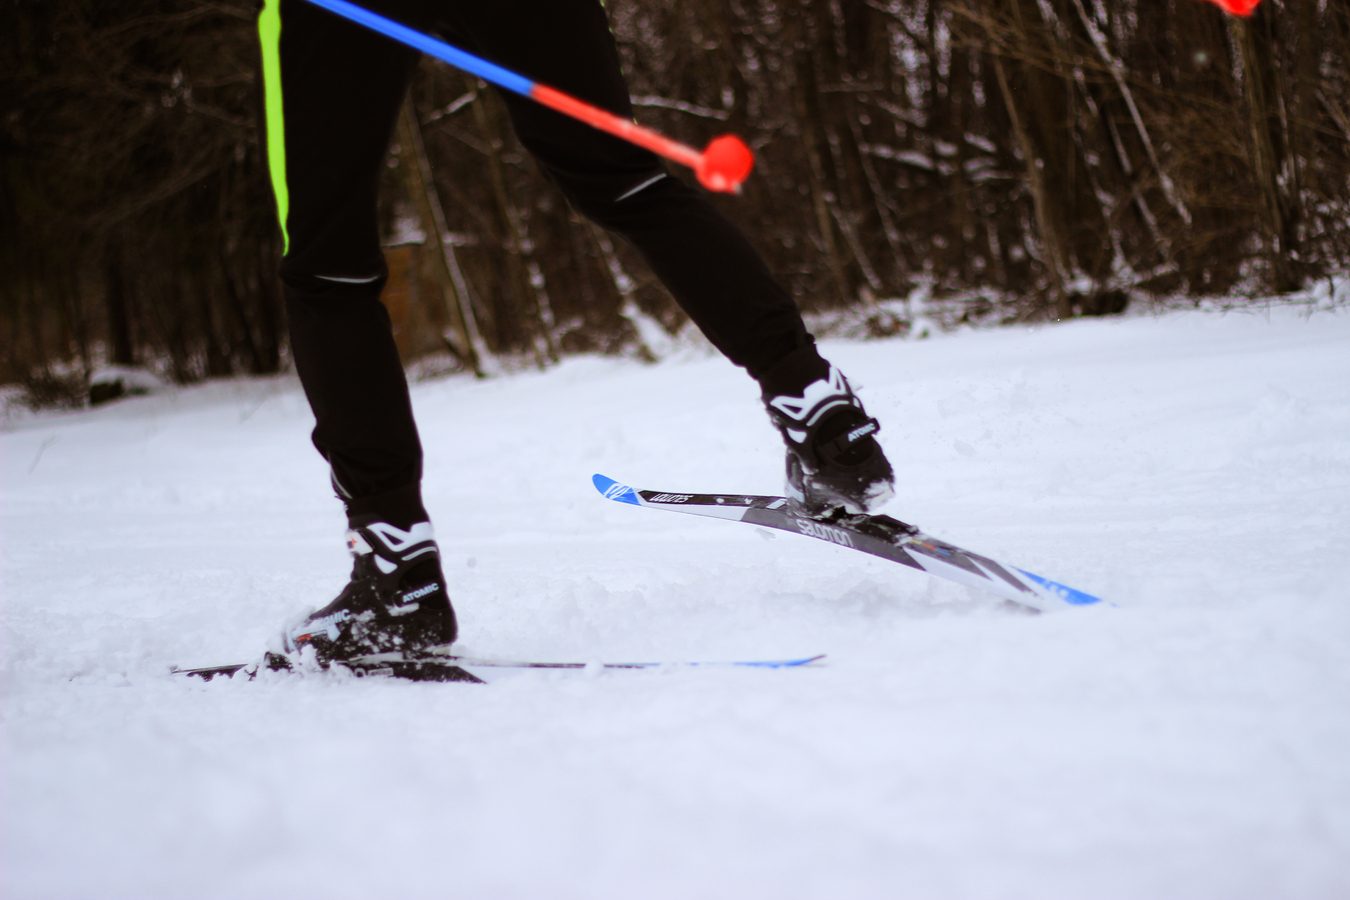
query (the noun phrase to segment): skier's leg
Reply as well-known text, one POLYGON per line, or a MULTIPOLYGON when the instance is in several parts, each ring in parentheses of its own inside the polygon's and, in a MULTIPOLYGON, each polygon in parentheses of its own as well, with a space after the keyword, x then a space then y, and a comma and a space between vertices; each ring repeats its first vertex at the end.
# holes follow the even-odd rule
MULTIPOLYGON (((580 213, 628 240, 703 332, 733 362, 745 368, 771 393, 795 393, 826 374, 829 366, 818 356, 793 299, 776 281, 744 235, 709 203, 702 193, 669 174, 658 156, 514 94, 501 92, 519 138, 580 213)), ((496 0, 488 4, 455 3, 447 14, 446 37, 499 64, 623 116, 631 116, 631 103, 606 15, 599 0, 496 0)))
MULTIPOLYGON (((797 307, 741 232, 721 216, 701 192, 670 176, 657 156, 518 96, 502 92, 519 137, 580 213, 629 240, 690 316, 721 351, 759 381, 769 413, 788 447, 788 491, 811 514, 825 514, 838 507, 861 512, 891 495, 892 469, 873 437, 878 428, 841 375, 818 354, 797 307)), ((500 64, 622 116, 631 117, 631 104, 607 18, 598 0, 496 0, 489 4, 457 4, 450 9, 452 38, 500 64)))
POLYGON ((380 293, 388 276, 377 234, 376 192, 383 161, 418 53, 300 0, 266 0, 259 22, 263 53, 269 161, 285 243, 282 269, 294 362, 316 418, 313 442, 331 465, 334 484, 346 503, 349 523, 348 544, 355 560, 351 582, 333 603, 290 624, 282 636, 288 655, 311 647, 321 661, 348 660, 372 653, 427 650, 452 643, 457 630, 430 524, 420 497, 422 454, 404 375, 380 293))
POLYGON ((388 275, 377 235, 376 192, 383 161, 417 53, 300 0, 268 0, 260 21, 265 64, 269 158, 284 232, 285 254, 281 267, 295 364, 316 417, 313 442, 332 466, 335 483, 354 513, 378 512, 405 526, 426 517, 416 493, 421 473, 421 449, 387 312, 378 299, 388 275))

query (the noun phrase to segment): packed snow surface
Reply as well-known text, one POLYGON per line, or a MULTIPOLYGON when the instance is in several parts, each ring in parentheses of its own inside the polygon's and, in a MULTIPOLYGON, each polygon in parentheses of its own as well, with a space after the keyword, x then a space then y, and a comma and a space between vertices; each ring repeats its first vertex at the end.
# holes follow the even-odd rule
POLYGON ((482 382, 456 376, 412 388, 427 454, 425 488, 469 654, 555 660, 730 660, 829 654, 823 665, 797 670, 671 669, 638 672, 481 670, 488 686, 293 676, 203 683, 168 668, 255 659, 285 618, 332 598, 348 576, 340 508, 308 438, 312 416, 292 378, 205 384, 79 412, 12 419, 0 435, 0 573, 3 577, 3 895, 12 898, 1200 898, 1347 897, 1350 880, 1350 311, 1301 307, 1142 316, 901 340, 822 344, 860 389, 898 473, 898 497, 886 511, 947 540, 1111 600, 1105 605, 1038 616, 885 561, 802 537, 605 502, 590 485, 593 472, 662 491, 779 493, 782 452, 749 379, 719 358, 686 350, 654 366, 597 357, 482 382))

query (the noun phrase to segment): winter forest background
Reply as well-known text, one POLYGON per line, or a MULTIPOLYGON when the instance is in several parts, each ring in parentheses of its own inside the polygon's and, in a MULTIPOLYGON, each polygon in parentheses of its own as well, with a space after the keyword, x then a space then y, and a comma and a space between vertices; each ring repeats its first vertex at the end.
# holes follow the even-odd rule
MULTIPOLYGON (((971 319, 1027 320, 1111 313, 1149 298, 1288 291, 1350 262, 1350 5, 1343 0, 1266 0, 1247 21, 1194 0, 607 0, 640 121, 700 147, 719 132, 743 135, 758 157, 743 197, 714 199, 748 233, 809 314, 846 310, 878 337, 908 328, 903 308, 881 302, 921 291, 971 319)), ((280 247, 259 128, 260 90, 253 2, 7 0, 0 20, 0 383, 24 383, 34 404, 80 397, 90 370, 104 363, 145 365, 179 382, 286 367, 285 322, 276 270, 280 247)), ((476 364, 457 311, 470 308, 483 352, 541 364, 570 352, 645 353, 652 320, 674 333, 684 317, 629 249, 576 217, 514 139, 497 95, 461 72, 425 60, 388 166, 384 214, 392 277, 386 296, 406 360, 451 351, 465 367, 476 364), (430 253, 440 231, 447 251, 430 253)))

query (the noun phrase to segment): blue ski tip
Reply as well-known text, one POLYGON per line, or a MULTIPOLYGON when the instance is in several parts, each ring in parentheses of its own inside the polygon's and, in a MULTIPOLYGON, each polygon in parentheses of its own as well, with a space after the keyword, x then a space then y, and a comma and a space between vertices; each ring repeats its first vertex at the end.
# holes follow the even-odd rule
POLYGON ((592 481, 597 490, 608 499, 624 503, 641 506, 641 502, 633 489, 601 474, 594 474, 592 481))
POLYGON ((1100 598, 1096 597, 1036 575, 1019 568, 1018 571, 1065 602, 1074 605, 1088 605, 1102 602, 1100 598))
POLYGON ((806 666, 825 658, 825 653, 810 657, 798 659, 786 660, 756 661, 746 661, 734 663, 739 666, 765 668, 781 668, 806 666))

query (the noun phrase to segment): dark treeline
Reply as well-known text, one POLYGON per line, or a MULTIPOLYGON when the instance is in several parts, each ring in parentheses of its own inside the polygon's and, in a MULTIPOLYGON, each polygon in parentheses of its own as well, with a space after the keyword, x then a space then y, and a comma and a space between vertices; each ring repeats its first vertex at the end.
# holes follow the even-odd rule
MULTIPOLYGON (((1127 296, 1289 290, 1350 260, 1350 11, 1344 0, 1266 0, 1249 21, 1190 0, 607 0, 640 120, 699 147, 718 132, 740 133, 757 152, 757 167, 742 196, 715 200, 751 236, 806 310, 829 310, 906 294, 922 282, 941 294, 978 292, 1011 318, 1055 318, 1113 310, 1127 296)), ((149 365, 178 380, 276 371, 287 363, 277 270, 279 242, 259 129, 260 92, 253 3, 192 0, 7 0, 0 13, 0 383, 85 371, 102 362, 149 365)), ((640 318, 678 329, 683 316, 630 249, 576 217, 516 143, 496 94, 463 73, 429 62, 421 66, 389 166, 383 212, 391 245, 418 233, 431 239, 390 254, 403 320, 423 333, 403 341, 409 356, 448 345, 467 363, 487 353, 548 359, 576 351, 643 352, 640 318)))
POLYGON ((275 218, 254 113, 256 56, 251 5, 170 0, 130 3, 7 0, 0 13, 0 103, 4 104, 0 151, 0 380, 15 380, 67 361, 85 368, 99 361, 155 363, 178 381, 231 373, 276 371, 283 357, 275 218))

